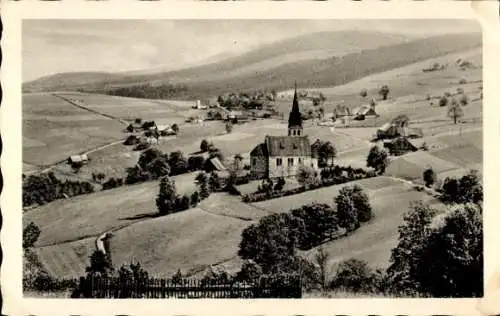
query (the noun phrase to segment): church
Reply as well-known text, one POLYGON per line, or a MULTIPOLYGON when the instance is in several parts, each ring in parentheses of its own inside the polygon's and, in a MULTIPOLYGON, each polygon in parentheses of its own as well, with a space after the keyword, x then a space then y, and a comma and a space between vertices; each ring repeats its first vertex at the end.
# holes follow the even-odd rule
POLYGON ((300 113, 296 86, 295 88, 292 109, 289 115, 288 124, 288 136, 266 136, 264 142, 256 146, 250 153, 250 166, 251 174, 256 178, 266 178, 291 177, 296 175, 301 165, 308 166, 317 169, 318 165, 317 155, 311 147, 308 136, 304 135, 301 112, 300 113))

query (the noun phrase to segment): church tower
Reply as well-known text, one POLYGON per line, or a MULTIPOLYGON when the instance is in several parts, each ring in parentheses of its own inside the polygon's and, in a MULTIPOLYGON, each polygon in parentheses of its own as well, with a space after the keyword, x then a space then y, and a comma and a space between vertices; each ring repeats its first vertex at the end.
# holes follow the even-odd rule
POLYGON ((288 136, 303 136, 302 117, 299 108, 296 83, 295 88, 293 101, 292 110, 290 113, 288 123, 288 136))

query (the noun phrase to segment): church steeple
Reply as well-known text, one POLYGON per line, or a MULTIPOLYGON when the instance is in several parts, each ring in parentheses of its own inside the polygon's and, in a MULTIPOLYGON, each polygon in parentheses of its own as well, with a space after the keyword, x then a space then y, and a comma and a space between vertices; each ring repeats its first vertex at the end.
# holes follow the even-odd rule
POLYGON ((302 136, 303 134, 302 121, 302 117, 299 108, 297 92, 297 86, 295 82, 294 98, 293 99, 292 109, 289 115, 288 126, 288 136, 302 136))

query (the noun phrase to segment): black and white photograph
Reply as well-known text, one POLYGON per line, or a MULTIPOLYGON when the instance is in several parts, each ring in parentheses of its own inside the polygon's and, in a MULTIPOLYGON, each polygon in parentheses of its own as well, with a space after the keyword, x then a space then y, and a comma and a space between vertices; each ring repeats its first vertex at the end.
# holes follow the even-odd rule
POLYGON ((23 296, 47 298, 275 298, 452 298, 483 297, 483 52, 481 28, 476 20, 417 19, 391 20, 308 19, 258 20, 143 20, 47 19, 22 21, 22 198, 23 296))

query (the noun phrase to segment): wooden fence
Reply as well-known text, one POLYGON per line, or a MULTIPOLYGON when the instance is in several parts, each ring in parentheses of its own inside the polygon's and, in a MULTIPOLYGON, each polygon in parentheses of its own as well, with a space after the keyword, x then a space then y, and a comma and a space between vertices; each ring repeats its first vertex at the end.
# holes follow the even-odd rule
POLYGON ((232 283, 216 281, 212 281, 208 283, 203 280, 193 279, 184 279, 174 283, 171 279, 165 279, 151 278, 139 281, 127 279, 99 277, 80 277, 78 288, 79 297, 86 298, 145 298, 149 299, 158 298, 264 298, 301 298, 302 294, 301 287, 301 283, 299 278, 273 279, 263 279, 255 284, 237 283, 232 283))

